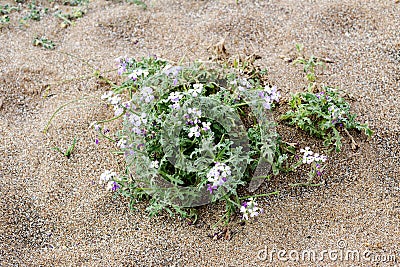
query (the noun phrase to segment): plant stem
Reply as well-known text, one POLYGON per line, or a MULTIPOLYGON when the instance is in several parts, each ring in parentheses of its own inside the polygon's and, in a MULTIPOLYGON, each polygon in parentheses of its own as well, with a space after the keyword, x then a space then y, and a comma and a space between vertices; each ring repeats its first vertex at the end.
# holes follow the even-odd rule
POLYGON ((358 146, 359 145, 355 142, 354 138, 353 138, 345 127, 343 127, 344 130, 348 137, 351 139, 352 145, 351 145, 353 150, 356 150, 358 146))
POLYGON ((253 197, 267 197, 273 195, 279 195, 279 191, 274 191, 274 192, 263 194, 254 195, 242 197, 239 198, 239 200, 247 199, 253 197))

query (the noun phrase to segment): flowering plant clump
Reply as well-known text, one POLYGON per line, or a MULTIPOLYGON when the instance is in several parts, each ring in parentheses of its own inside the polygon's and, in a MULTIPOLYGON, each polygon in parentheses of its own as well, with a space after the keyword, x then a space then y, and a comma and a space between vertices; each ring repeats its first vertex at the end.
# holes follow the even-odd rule
POLYGON ((350 104, 340 97, 336 89, 328 87, 324 87, 319 93, 303 92, 294 94, 289 102, 291 109, 282 116, 281 119, 288 120, 290 125, 295 125, 301 129, 319 138, 322 138, 325 146, 333 145, 337 152, 341 150, 342 144, 341 142, 342 138, 340 132, 343 131, 349 136, 348 130, 353 129, 363 131, 369 138, 373 133, 367 124, 361 124, 355 120, 357 114, 352 114, 350 111, 350 104))
MULTIPOLYGON (((265 178, 268 173, 262 174, 257 168, 260 161, 277 175, 285 157, 275 142, 280 139, 274 129, 275 124, 268 114, 279 101, 280 94, 276 87, 263 84, 257 79, 248 79, 241 77, 233 70, 207 68, 199 63, 186 66, 174 66, 163 60, 151 57, 140 61, 130 58, 117 58, 118 72, 125 80, 111 91, 104 93, 101 99, 113 108, 115 119, 122 118, 122 129, 116 133, 115 141, 125 158, 126 168, 124 173, 118 175, 110 170, 103 173, 99 181, 109 189, 131 198, 133 203, 144 196, 151 196, 148 210, 152 216, 162 210, 171 212, 175 211, 184 216, 188 215, 186 208, 202 205, 224 199, 227 204, 227 214, 240 209, 241 205, 237 191, 239 187, 251 183, 253 173, 265 178), (276 161, 276 155, 282 160, 276 161)), ((92 125, 99 136, 104 136, 108 130, 97 122, 92 125)), ((254 211, 250 217, 256 216, 254 211)))
MULTIPOLYGON (((299 150, 304 155, 293 166, 287 167, 296 156, 295 146, 282 141, 275 129, 276 124, 273 120, 272 111, 282 98, 277 87, 263 83, 259 76, 255 75, 244 77, 242 72, 217 66, 206 66, 200 63, 185 65, 174 65, 164 60, 153 57, 137 60, 125 57, 117 59, 118 72, 123 78, 123 82, 101 97, 113 110, 114 118, 92 124, 97 134, 115 142, 126 162, 125 170, 121 173, 106 171, 100 176, 100 183, 108 189, 131 199, 130 206, 147 197, 150 201, 147 209, 152 216, 164 210, 172 215, 176 212, 185 217, 192 215, 191 208, 218 201, 226 201, 226 213, 224 218, 228 221, 231 215, 239 211, 245 220, 259 215, 263 210, 256 202, 257 197, 273 195, 279 192, 239 197, 238 189, 248 186, 248 191, 254 191, 264 180, 272 175, 278 175, 281 170, 288 171, 295 169, 302 164, 310 167, 308 182, 297 185, 312 185, 312 178, 322 176, 327 157, 311 151, 309 147, 299 150), (113 137, 103 122, 122 119, 122 126, 113 137)), ((349 113, 349 106, 331 87, 317 94, 309 93, 297 93, 290 102, 292 109, 282 117, 312 134, 323 138, 326 145, 333 143, 340 150, 340 136, 337 127, 362 129, 371 134, 368 127, 355 122, 355 115, 349 113)))

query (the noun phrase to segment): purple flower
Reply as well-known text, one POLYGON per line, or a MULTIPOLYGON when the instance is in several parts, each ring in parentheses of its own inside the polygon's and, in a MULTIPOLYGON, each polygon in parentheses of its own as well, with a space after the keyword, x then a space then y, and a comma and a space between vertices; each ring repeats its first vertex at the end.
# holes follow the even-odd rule
POLYGON ((170 68, 164 71, 164 72, 167 76, 169 75, 173 75, 171 76, 176 77, 182 69, 182 67, 180 66, 174 66, 170 68))
POLYGON ((170 105, 170 108, 178 110, 180 109, 180 104, 179 103, 175 103, 172 105, 170 105))
POLYGON ((270 108, 271 110, 271 103, 269 101, 265 101, 263 104, 263 106, 264 108, 269 110, 270 108))
POLYGON ((138 145, 137 148, 137 149, 141 149, 139 148, 144 147, 144 144, 142 143, 138 145))
POLYGON ((120 187, 120 185, 119 185, 114 181, 112 188, 112 191, 115 191, 119 189, 120 187))
POLYGON ((125 63, 127 62, 121 62, 118 67, 118 74, 121 75, 126 71, 127 64, 125 63))
POLYGON ((318 176, 321 176, 322 174, 322 172, 318 170, 317 173, 318 176))
POLYGON ((211 184, 207 184, 207 189, 210 193, 211 194, 214 192, 212 191, 218 189, 216 188, 218 187, 211 184))
POLYGON ((321 93, 316 93, 315 95, 319 100, 324 94, 324 92, 319 92, 321 93))
POLYGON ((184 98, 183 97, 182 93, 178 92, 174 92, 170 93, 170 94, 168 98, 171 102, 176 103, 180 101, 180 99, 184 98))
POLYGON ((277 90, 277 88, 278 87, 274 86, 271 88, 267 86, 266 86, 263 91, 259 91, 258 94, 259 97, 262 98, 263 102, 264 100, 263 105, 265 109, 271 109, 271 106, 274 101, 277 102, 279 102, 280 94, 277 90))
POLYGON ((153 89, 150 87, 143 87, 141 91, 141 95, 142 95, 140 99, 140 100, 145 102, 147 103, 151 102, 155 98, 153 94, 153 89))
POLYGON ((95 144, 98 145, 99 143, 99 139, 97 137, 95 140, 95 144))

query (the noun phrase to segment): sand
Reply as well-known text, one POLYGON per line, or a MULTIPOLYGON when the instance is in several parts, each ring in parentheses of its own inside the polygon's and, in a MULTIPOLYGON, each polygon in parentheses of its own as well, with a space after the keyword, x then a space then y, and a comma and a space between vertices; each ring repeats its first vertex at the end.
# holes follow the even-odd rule
MULTIPOLYGON (((39 22, 30 21, 27 28, 17 27, 21 13, 12 13, 10 25, 0 31, 0 266, 395 266, 400 260, 400 174, 400 4, 395 1, 238 1, 149 1, 147 11, 134 4, 100 0, 91 2, 87 14, 72 27, 61 28, 59 20, 51 15, 55 7, 39 22), (302 90, 306 84, 300 67, 285 62, 280 56, 293 54, 295 43, 303 43, 307 54, 330 58, 334 61, 317 74, 327 84, 341 87, 351 97, 352 111, 358 113, 360 121, 367 121, 376 134, 368 141, 363 135, 353 133, 361 148, 353 152, 347 140, 341 153, 330 156, 322 187, 290 188, 287 183, 306 179, 303 173, 277 176, 261 187, 257 193, 281 190, 280 196, 260 201, 266 212, 257 219, 241 224, 237 217, 229 226, 230 239, 213 237, 223 228, 212 229, 212 225, 218 221, 224 210, 222 204, 199 208, 200 220, 193 226, 184 220, 162 216, 150 219, 145 212, 146 203, 139 204, 136 211, 129 211, 127 200, 113 197, 97 184, 99 175, 106 169, 122 169, 124 159, 115 157, 109 152, 116 147, 107 142, 94 143, 95 134, 89 128, 90 122, 111 116, 106 108, 98 104, 98 97, 110 88, 92 77, 93 66, 104 72, 115 69, 114 58, 125 55, 138 58, 152 54, 171 60, 208 60, 212 55, 212 46, 224 38, 229 55, 260 55, 257 65, 269 68, 269 80, 279 88, 286 99, 293 92, 302 90), (52 52, 31 45, 35 35, 44 35, 58 45, 52 52), (66 147, 75 137, 79 140, 70 160, 52 150, 53 146, 66 147), (295 261, 296 255, 308 249, 320 253, 325 250, 333 253, 316 259, 295 261), (46 136, 42 131, 53 112, 62 104, 83 97, 87 97, 70 105, 55 117, 46 136), (360 252, 360 260, 335 257, 335 251, 344 254, 349 251, 360 252), (273 253, 274 249, 284 250, 292 256, 273 253)), ((294 129, 283 125, 278 130, 285 140, 320 149, 321 143, 294 129)), ((116 71, 103 74, 118 82, 116 71)))

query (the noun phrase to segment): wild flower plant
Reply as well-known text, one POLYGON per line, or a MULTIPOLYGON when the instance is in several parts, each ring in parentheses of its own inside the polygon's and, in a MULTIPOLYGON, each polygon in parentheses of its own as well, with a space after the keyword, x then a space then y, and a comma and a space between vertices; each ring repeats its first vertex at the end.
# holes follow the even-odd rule
MULTIPOLYGON (((122 128, 116 135, 116 142, 126 159, 126 171, 116 179, 105 179, 106 175, 100 180, 119 184, 119 194, 130 197, 133 202, 145 195, 151 196, 151 204, 148 209, 152 216, 162 210, 174 210, 186 217, 185 207, 193 207, 224 199, 228 205, 227 210, 235 210, 240 208, 240 201, 237 195, 237 188, 249 183, 260 159, 264 159, 278 173, 278 166, 274 159, 277 149, 275 142, 278 136, 274 129, 275 123, 266 115, 279 100, 280 94, 276 87, 260 84, 259 80, 242 78, 233 71, 208 69, 204 65, 197 63, 187 66, 174 66, 163 60, 151 57, 140 61, 130 58, 124 57, 117 59, 118 73, 126 78, 123 83, 101 97, 114 111, 114 115, 123 119, 122 128)), ((104 136, 104 130, 97 122, 92 125, 100 136, 104 136)))
POLYGON ((289 125, 296 125, 296 126, 312 135, 323 139, 325 147, 333 145, 337 152, 341 150, 342 144, 342 137, 340 133, 342 131, 349 135, 347 130, 354 129, 364 132, 369 138, 373 133, 367 124, 362 124, 356 121, 356 114, 350 113, 350 105, 344 98, 340 97, 338 91, 330 87, 325 86, 322 91, 317 93, 307 92, 303 92, 294 94, 289 102, 291 109, 282 116, 281 119, 289 121, 289 125))
MULTIPOLYGON (((238 211, 242 212, 242 219, 246 220, 262 213, 256 201, 257 197, 268 196, 279 192, 242 197, 238 193, 239 188, 249 185, 249 191, 254 191, 264 179, 283 171, 292 171, 300 165, 310 166, 307 183, 301 183, 293 185, 314 185, 311 180, 322 175, 327 156, 312 152, 309 147, 299 150, 303 157, 291 166, 288 162, 293 162, 296 152, 294 146, 282 141, 275 129, 272 113, 273 108, 279 103, 281 96, 277 87, 264 83, 255 76, 245 77, 234 69, 229 69, 196 63, 188 65, 174 65, 164 60, 153 57, 137 60, 122 56, 116 60, 119 75, 125 80, 111 91, 104 93, 101 99, 113 109, 114 117, 107 121, 122 119, 121 129, 113 136, 103 125, 104 121, 91 124, 97 133, 96 144, 100 136, 115 142, 125 158, 126 165, 124 171, 118 174, 111 170, 103 173, 100 178, 100 183, 110 190, 130 198, 130 206, 144 198, 149 198, 148 212, 153 216, 163 210, 172 214, 176 212, 185 217, 193 214, 187 209, 222 200, 226 203, 225 221, 229 221, 230 216, 238 211)), ((323 138, 326 146, 333 144, 338 152, 341 147, 339 128, 364 130, 369 137, 372 133, 368 126, 355 121, 355 115, 350 113, 350 106, 334 89, 327 87, 318 93, 307 92, 295 94, 289 102, 292 109, 281 117, 286 120, 315 136, 323 138)), ((315 66, 306 69, 313 72, 315 66)))

